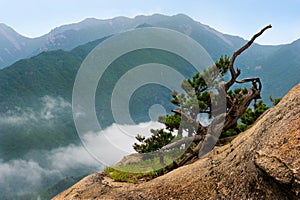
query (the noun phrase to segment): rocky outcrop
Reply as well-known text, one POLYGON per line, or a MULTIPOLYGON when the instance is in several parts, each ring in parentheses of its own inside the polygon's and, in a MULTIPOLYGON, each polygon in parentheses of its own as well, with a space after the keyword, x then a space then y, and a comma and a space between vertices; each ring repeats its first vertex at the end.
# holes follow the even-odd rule
POLYGON ((53 199, 167 199, 253 199, 270 199, 275 200, 296 199, 300 199, 300 84, 288 93, 278 105, 264 113, 256 123, 247 131, 242 133, 229 144, 222 147, 217 147, 207 155, 192 164, 181 167, 165 175, 144 183, 137 184, 117 183, 99 173, 88 176, 64 192, 53 199))
POLYGON ((143 154, 135 153, 133 154, 131 154, 123 157, 121 161, 120 161, 114 166, 117 167, 123 165, 125 165, 137 163, 141 161, 143 156, 141 155, 143 154))

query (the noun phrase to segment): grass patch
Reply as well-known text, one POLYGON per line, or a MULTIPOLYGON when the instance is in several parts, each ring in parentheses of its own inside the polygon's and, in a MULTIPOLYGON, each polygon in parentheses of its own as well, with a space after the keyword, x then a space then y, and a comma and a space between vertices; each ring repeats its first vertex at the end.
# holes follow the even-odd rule
POLYGON ((136 183, 140 181, 145 177, 147 176, 147 174, 141 173, 133 173, 125 171, 121 171, 116 169, 113 167, 106 167, 104 171, 106 174, 108 176, 114 180, 114 181, 123 182, 136 183))
MULTIPOLYGON (((127 164, 127 165, 122 164, 116 167, 106 167, 104 170, 105 174, 111 178, 116 181, 123 182, 135 183, 147 181, 159 176, 167 172, 166 170, 165 172, 165 166, 162 166, 161 164, 158 156, 154 156, 156 157, 146 159, 142 159, 142 160, 136 163, 127 164)), ((164 163, 168 166, 172 165, 174 158, 174 157, 169 155, 165 155, 164 158, 164 163)))

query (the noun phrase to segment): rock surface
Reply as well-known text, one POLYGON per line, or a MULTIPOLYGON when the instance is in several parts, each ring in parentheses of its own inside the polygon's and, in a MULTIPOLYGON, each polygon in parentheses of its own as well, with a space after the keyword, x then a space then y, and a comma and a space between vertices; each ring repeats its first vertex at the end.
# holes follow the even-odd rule
POLYGON ((142 154, 136 153, 132 154, 131 154, 123 157, 121 161, 120 161, 114 166, 118 167, 118 166, 131 164, 138 163, 140 160, 141 162, 142 156, 143 158, 142 154))
POLYGON ((85 178, 67 190, 55 197, 54 200, 65 199, 114 199, 118 200, 123 199, 209 199, 213 200, 218 199, 270 199, 275 200, 296 199, 300 199, 300 83, 288 93, 277 106, 268 110, 260 118, 250 129, 242 133, 229 144, 222 147, 217 147, 210 153, 192 164, 181 167, 163 176, 157 178, 145 183, 135 184, 121 183, 115 182, 100 173, 93 174, 85 178))

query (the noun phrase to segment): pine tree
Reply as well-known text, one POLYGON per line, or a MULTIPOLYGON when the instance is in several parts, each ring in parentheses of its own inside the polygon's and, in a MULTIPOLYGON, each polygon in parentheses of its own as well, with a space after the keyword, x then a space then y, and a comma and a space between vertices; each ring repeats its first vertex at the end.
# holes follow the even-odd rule
MULTIPOLYGON (((242 70, 234 68, 234 63, 237 57, 248 48, 249 48, 256 38, 260 36, 264 31, 272 27, 269 25, 253 36, 249 42, 248 42, 234 53, 230 59, 228 56, 223 56, 212 65, 202 72, 196 73, 192 78, 183 80, 181 86, 184 93, 173 92, 171 102, 178 108, 171 111, 174 114, 159 117, 159 121, 165 124, 167 131, 162 130, 151 130, 153 135, 147 139, 138 135, 136 138, 141 144, 135 143, 134 148, 137 152, 144 153, 156 151, 163 152, 189 144, 189 146, 180 158, 173 163, 173 168, 183 165, 196 157, 203 155, 210 151, 212 147, 208 145, 203 145, 205 141, 211 140, 213 145, 218 140, 221 132, 221 137, 234 135, 244 130, 256 120, 268 108, 261 100, 254 104, 254 111, 248 107, 254 102, 261 98, 261 94, 262 85, 259 78, 249 78, 238 80, 242 70), (206 115, 212 122, 208 125, 203 125, 199 119, 199 115, 206 115), (245 83, 251 83, 253 87, 237 87, 237 85, 242 85, 245 83), (183 132, 187 132, 187 136, 183 136, 183 132), (178 134, 174 141, 174 133, 178 134), (230 77, 225 81, 225 76, 230 77), (236 88, 232 90, 229 88, 236 88)), ((273 103, 277 103, 276 99, 273 103)))

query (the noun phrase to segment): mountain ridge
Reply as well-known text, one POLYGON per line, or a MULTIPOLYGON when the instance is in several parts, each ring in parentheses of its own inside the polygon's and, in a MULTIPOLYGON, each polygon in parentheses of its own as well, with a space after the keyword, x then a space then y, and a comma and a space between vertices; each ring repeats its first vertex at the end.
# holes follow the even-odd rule
MULTIPOLYGON (((147 15, 140 15, 133 18, 125 17, 121 16, 109 19, 105 19, 87 18, 79 22, 70 24, 62 25, 53 29, 49 32, 41 36, 33 38, 30 38, 23 36, 8 26, 3 24, 2 26, 8 27, 12 30, 10 37, 14 38, 16 34, 23 38, 21 43, 26 40, 26 45, 17 52, 10 49, 10 54, 0 48, 0 55, 2 56, 0 60, 0 69, 10 65, 20 59, 27 58, 38 54, 44 51, 63 49, 64 50, 70 50, 78 46, 97 39, 128 30, 132 29, 144 23, 159 27, 164 23, 174 23, 169 20, 180 20, 184 23, 188 22, 190 23, 194 23, 194 26, 200 26, 210 32, 219 37, 230 45, 234 45, 233 47, 240 46, 238 45, 246 40, 243 38, 226 34, 224 34, 209 26, 201 23, 184 14, 178 14, 170 16, 159 14, 147 15), (237 44, 232 43, 233 37, 237 37, 233 41, 240 40, 237 44)), ((1 37, 3 40, 4 36, 0 34, 0 45, 4 50, 8 46, 1 42, 1 37)), ((167 28, 172 28, 171 24, 161 27, 167 28)))
MULTIPOLYGON (((141 15, 134 18, 119 17, 111 19, 118 21, 119 19, 124 20, 139 20, 130 27, 135 28, 144 27, 146 23, 147 26, 162 27, 172 29, 187 34, 203 46, 211 56, 213 60, 217 60, 221 55, 231 55, 234 51, 247 42, 239 37, 223 34, 207 26, 200 23, 185 15, 181 14, 175 15, 171 17, 158 14, 150 16, 141 15)), ((300 49, 299 40, 287 45, 271 46, 260 45, 255 43, 247 52, 246 54, 241 55, 237 62, 237 66, 243 71, 242 76, 245 75, 245 77, 254 76, 259 76, 262 80, 271 81, 273 78, 269 71, 274 70, 278 74, 288 74, 285 76, 291 76, 292 86, 294 86, 297 82, 296 74, 299 73, 300 66, 298 61, 300 57, 297 53, 300 49), (283 56, 287 56, 287 59, 282 59, 278 62, 278 58, 283 56), (286 64, 289 70, 284 73, 284 67, 286 64)), ((63 34, 58 34, 49 39, 46 45, 35 52, 36 55, 41 51, 53 51, 65 47, 66 51, 74 45, 70 42, 71 46, 63 43, 67 40, 70 41, 71 39, 63 34)), ((278 97, 286 93, 291 87, 290 81, 283 83, 281 92, 277 94, 272 94, 271 90, 274 84, 275 83, 268 83, 264 84, 263 91, 266 91, 266 101, 272 95, 278 97)), ((88 21, 90 20, 107 24, 109 20, 87 19, 88 21)), ((74 30, 67 33, 74 36, 76 40, 74 30)), ((86 22, 80 22, 73 25, 65 25, 68 26, 78 26, 78 24, 86 22)), ((80 42, 83 43, 85 39, 80 42)), ((277 75, 275 79, 279 78, 277 75)), ((84 35, 87 32, 83 32, 84 35)), ((96 36, 90 36, 96 38, 96 36)), ((277 79, 276 82, 280 82, 277 79)))

